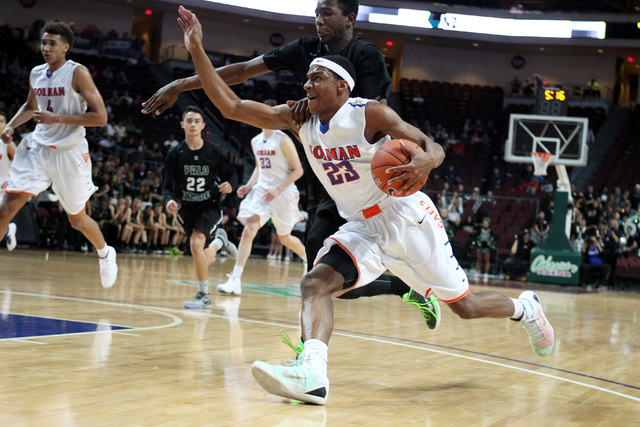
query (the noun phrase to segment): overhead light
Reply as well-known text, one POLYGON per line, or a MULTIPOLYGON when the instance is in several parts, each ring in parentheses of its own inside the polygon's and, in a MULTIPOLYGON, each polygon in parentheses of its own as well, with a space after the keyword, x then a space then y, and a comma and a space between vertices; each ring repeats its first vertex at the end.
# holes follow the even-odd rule
POLYGON ((410 9, 399 8, 396 14, 377 13, 373 12, 369 14, 369 22, 374 23, 378 23, 394 25, 407 26, 422 28, 433 28, 429 21, 432 12, 410 9))
POLYGON ((529 37, 560 38, 584 37, 604 39, 606 26, 606 22, 596 21, 545 20, 525 19, 509 19, 448 13, 442 13, 438 28, 444 30, 504 36, 529 37))
POLYGON ((293 15, 315 17, 315 9, 317 4, 317 0, 298 0, 294 1, 286 0, 271 0, 267 2, 260 0, 205 0, 210 2, 228 5, 259 10, 269 12, 293 15))

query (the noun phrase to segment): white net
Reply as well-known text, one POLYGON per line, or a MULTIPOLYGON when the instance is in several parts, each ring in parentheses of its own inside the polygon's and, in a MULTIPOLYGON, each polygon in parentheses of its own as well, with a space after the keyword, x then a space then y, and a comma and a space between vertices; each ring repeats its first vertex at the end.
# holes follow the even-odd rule
POLYGON ((539 176, 547 176, 547 168, 553 158, 553 154, 544 152, 532 152, 531 156, 533 160, 534 170, 534 175, 539 176))

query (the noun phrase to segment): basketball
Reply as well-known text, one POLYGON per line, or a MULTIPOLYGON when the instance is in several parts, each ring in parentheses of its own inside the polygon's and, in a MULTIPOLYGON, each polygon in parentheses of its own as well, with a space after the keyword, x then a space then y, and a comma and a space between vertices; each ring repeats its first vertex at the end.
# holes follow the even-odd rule
POLYGON ((393 178, 400 175, 400 173, 387 173, 387 169, 391 167, 405 165, 410 162, 409 150, 403 146, 422 149, 415 143, 408 140, 403 140, 395 139, 386 142, 380 146, 374 155, 371 164, 371 172, 375 183, 385 193, 395 197, 404 197, 413 194, 421 189, 426 182, 426 179, 421 183, 415 185, 405 192, 398 189, 405 183, 400 182, 388 185, 388 181, 393 178))

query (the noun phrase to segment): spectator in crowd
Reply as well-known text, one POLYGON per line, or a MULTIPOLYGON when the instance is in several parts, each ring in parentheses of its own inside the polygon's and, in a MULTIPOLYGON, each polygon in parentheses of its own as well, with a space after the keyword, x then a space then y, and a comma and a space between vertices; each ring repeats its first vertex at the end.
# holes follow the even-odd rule
POLYGON ((170 134, 167 140, 164 141, 163 145, 168 149, 172 148, 177 145, 179 144, 179 142, 175 137, 173 134, 170 134))
POLYGON ((180 246, 184 246, 186 242, 186 238, 185 233, 180 220, 179 221, 178 215, 174 213, 172 214, 167 213, 166 219, 167 227, 171 235, 166 237, 166 238, 174 250, 180 246))
POLYGON ((121 138, 125 138, 127 135, 127 130, 125 125, 123 121, 119 120, 114 126, 115 136, 121 138))
POLYGON ((489 178, 489 182, 492 189, 497 190, 499 190, 503 188, 504 182, 504 177, 498 168, 494 168, 492 173, 489 178))
POLYGON ((529 229, 524 229, 521 235, 516 234, 510 250, 511 254, 505 261, 503 267, 505 271, 506 279, 509 280, 516 278, 519 280, 526 281, 527 277, 526 276, 530 260, 531 251, 536 245, 531 239, 531 235, 529 229))
POLYGON ((611 269, 610 265, 604 262, 603 255, 604 250, 595 236, 590 236, 585 243, 582 251, 584 256, 583 262, 581 266, 581 279, 582 283, 590 284, 593 278, 591 274, 595 271, 599 272, 600 276, 600 286, 607 287, 608 279, 610 275, 611 269))
POLYGON ((487 281, 491 268, 491 256, 496 244, 496 239, 490 227, 491 225, 491 219, 488 217, 483 217, 481 227, 477 230, 472 238, 472 244, 476 249, 476 272, 479 276, 483 272, 483 281, 487 281), (484 264, 484 270, 482 268, 484 264))
POLYGON ((550 225, 546 218, 545 212, 542 209, 538 214, 533 226, 533 232, 532 238, 535 244, 539 246, 545 241, 550 231, 550 225))
POLYGON ((595 78, 593 78, 588 82, 587 87, 584 91, 584 98, 591 98, 600 99, 601 97, 601 85, 597 82, 595 78))
POLYGON ((113 220, 116 218, 116 208, 114 205, 110 204, 107 197, 102 197, 97 200, 92 209, 92 217, 99 225, 106 240, 108 245, 117 247, 118 241, 119 227, 117 221, 113 220))
POLYGON ((640 218, 634 216, 625 222, 625 226, 626 242, 624 256, 637 256, 637 251, 640 246, 640 234, 638 231, 638 225, 640 222, 640 218))
POLYGON ((582 251, 587 235, 587 230, 586 221, 583 216, 581 212, 578 211, 576 214, 576 219, 572 225, 570 235, 570 240, 573 246, 574 250, 578 251, 582 251))
POLYGON ((525 83, 523 88, 522 93, 525 96, 533 96, 535 93, 535 85, 533 81, 530 77, 525 78, 525 83))
POLYGON ((609 227, 605 225, 602 239, 604 244, 604 249, 603 258, 604 262, 610 266, 610 273, 608 277, 608 284, 611 288, 615 287, 617 261, 624 251, 626 239, 622 243, 620 239, 624 237, 624 231, 622 227, 620 227, 620 221, 616 218, 612 218, 609 222, 609 227))
POLYGON ((102 71, 101 73, 101 77, 105 80, 109 82, 113 81, 113 80, 115 77, 114 73, 111 67, 110 66, 106 66, 102 71))
POLYGON ((449 215, 449 219, 451 227, 455 231, 459 228, 461 220, 461 216, 464 210, 463 205, 463 200, 459 195, 457 191, 454 191, 450 199, 447 207, 449 215))
POLYGON ((456 170, 455 169, 454 165, 449 165, 444 173, 443 172, 443 177, 447 183, 451 185, 455 185, 460 183, 460 178, 456 170))
POLYGON ((475 222, 473 216, 474 215, 467 215, 464 220, 461 226, 461 228, 467 232, 468 233, 473 233, 475 229, 475 222))
POLYGON ((520 95, 521 93, 522 88, 523 84, 522 83, 519 79, 517 75, 516 75, 510 84, 510 94, 513 95, 520 95))
MULTIPOLYGON (((631 195, 630 200, 631 204, 631 208, 637 210, 635 211, 640 211, 640 184, 636 183, 634 187, 634 191, 631 195)), ((625 196, 621 195, 619 191, 620 189, 619 187, 615 187, 618 192, 615 196, 619 198, 618 204, 621 204, 624 197, 625 196)))
POLYGON ((524 192, 534 195, 540 192, 540 179, 533 175, 524 183, 524 192))

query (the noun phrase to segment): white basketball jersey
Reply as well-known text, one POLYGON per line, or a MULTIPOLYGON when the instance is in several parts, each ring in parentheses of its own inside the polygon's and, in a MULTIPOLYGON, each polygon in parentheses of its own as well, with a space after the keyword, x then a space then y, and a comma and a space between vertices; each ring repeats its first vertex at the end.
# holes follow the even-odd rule
MULTIPOLYGON (((87 109, 87 103, 81 95, 73 89, 72 82, 74 69, 81 64, 68 60, 63 66, 51 74, 47 73, 49 65, 45 63, 32 69, 30 77, 30 83, 36 97, 39 111, 48 110, 56 114, 63 114, 72 115, 85 113, 87 109)), ((85 128, 81 126, 75 126, 63 124, 37 124, 34 133, 33 140, 43 145, 59 147, 70 147, 82 141, 85 135, 85 128)))
POLYGON ((2 142, 0 142, 0 199, 4 190, 3 186, 9 179, 9 171, 11 162, 10 162, 7 151, 9 145, 2 142))
POLYGON ((276 131, 268 138, 264 139, 264 133, 261 133, 254 137, 251 142, 252 149, 258 163, 259 171, 259 177, 256 185, 267 188, 275 186, 282 182, 291 172, 292 168, 283 152, 281 148, 281 138, 286 135, 281 131, 276 131))
POLYGON ((374 144, 367 142, 363 134, 366 124, 365 107, 371 100, 359 98, 350 98, 338 111, 326 126, 322 125, 316 115, 303 125, 299 132, 310 165, 330 196, 336 203, 339 213, 343 218, 348 219, 362 210, 373 206, 390 197, 380 190, 373 180, 371 172, 371 160, 381 143, 387 141, 389 137, 384 138, 374 144))

